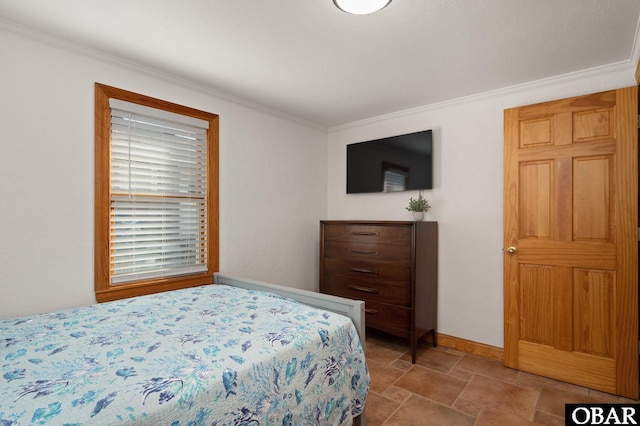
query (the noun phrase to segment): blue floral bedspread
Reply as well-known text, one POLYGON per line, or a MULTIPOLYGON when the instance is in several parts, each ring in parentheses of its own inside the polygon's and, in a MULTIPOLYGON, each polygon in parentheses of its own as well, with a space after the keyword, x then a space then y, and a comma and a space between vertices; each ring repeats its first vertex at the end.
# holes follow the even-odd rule
POLYGON ((0 425, 101 425, 124 424, 169 425, 347 425, 363 410, 370 380, 361 345, 352 322, 344 316, 306 306, 279 296, 221 285, 210 285, 195 288, 139 297, 46 314, 0 321, 0 425))

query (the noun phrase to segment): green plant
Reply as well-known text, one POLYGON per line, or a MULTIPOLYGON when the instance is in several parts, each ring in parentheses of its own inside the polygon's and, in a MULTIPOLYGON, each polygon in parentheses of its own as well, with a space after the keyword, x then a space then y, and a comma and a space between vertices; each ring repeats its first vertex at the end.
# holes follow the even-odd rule
POLYGON ((408 211, 415 212, 427 212, 431 207, 426 199, 422 197, 422 192, 419 192, 419 195, 417 199, 410 197, 409 204, 406 208, 408 211))

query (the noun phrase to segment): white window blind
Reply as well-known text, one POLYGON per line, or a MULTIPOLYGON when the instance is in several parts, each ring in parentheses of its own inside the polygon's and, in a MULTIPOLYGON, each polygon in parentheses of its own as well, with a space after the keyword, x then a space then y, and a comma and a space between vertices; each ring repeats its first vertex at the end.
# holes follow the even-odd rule
POLYGON ((111 116, 110 215, 110 272, 112 284, 120 284, 143 279, 149 279, 203 272, 207 270, 207 122, 191 117, 117 100, 110 98, 111 116))

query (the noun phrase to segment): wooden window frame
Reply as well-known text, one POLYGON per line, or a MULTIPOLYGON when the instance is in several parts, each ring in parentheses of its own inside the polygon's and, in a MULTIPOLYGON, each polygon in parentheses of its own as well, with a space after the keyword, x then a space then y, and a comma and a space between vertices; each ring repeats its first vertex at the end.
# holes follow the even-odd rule
POLYGON ((213 273, 219 270, 219 179, 218 175, 219 141, 219 119, 218 115, 120 89, 95 82, 95 234, 94 265, 95 293, 97 302, 102 302, 213 283, 213 273), (111 284, 110 267, 110 162, 111 114, 109 98, 117 99, 208 121, 207 142, 208 146, 207 179, 207 271, 188 275, 142 280, 116 285, 111 284))

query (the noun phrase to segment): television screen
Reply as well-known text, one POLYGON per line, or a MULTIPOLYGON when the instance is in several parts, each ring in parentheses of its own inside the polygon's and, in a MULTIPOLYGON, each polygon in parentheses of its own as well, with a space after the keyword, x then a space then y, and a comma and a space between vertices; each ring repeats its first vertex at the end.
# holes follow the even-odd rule
POLYGON ((366 193, 432 189, 433 160, 432 145, 432 130, 425 130, 418 132, 368 141, 347 145, 347 193, 366 193))

